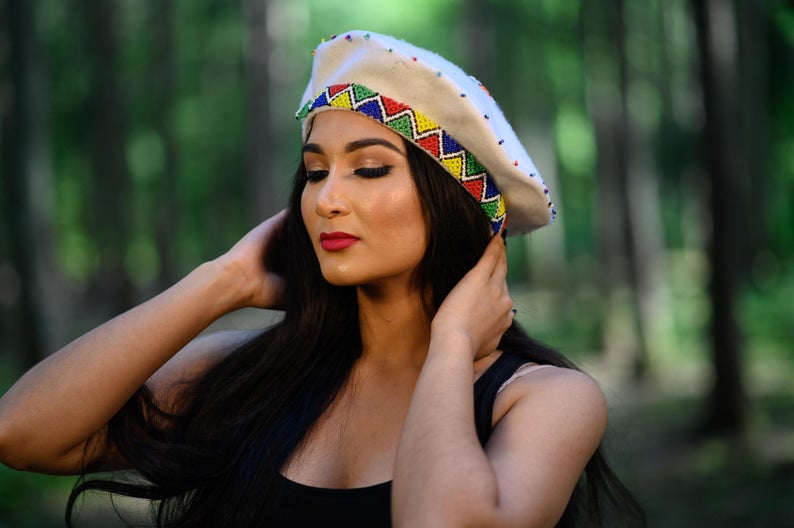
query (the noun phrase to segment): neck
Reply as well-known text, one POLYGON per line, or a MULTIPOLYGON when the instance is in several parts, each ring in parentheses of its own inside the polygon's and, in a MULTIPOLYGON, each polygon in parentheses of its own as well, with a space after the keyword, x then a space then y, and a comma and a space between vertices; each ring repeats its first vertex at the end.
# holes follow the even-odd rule
POLYGON ((357 289, 359 316, 362 333, 363 354, 362 359, 385 368, 412 368, 421 369, 427 354, 430 338, 430 327, 431 317, 426 312, 422 302, 422 296, 417 288, 406 287, 398 290, 384 291, 362 286, 357 289))

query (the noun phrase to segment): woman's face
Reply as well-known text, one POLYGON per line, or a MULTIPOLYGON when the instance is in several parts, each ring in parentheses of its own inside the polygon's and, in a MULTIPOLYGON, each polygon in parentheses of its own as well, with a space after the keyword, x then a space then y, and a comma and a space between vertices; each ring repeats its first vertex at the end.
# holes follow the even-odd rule
POLYGON ((427 248, 427 226, 419 196, 411 174, 402 137, 395 132, 367 117, 347 110, 329 110, 315 116, 310 134, 303 149, 303 158, 307 173, 307 181, 301 197, 301 212, 307 231, 317 255, 323 276, 334 285, 372 285, 395 279, 409 283, 427 248))

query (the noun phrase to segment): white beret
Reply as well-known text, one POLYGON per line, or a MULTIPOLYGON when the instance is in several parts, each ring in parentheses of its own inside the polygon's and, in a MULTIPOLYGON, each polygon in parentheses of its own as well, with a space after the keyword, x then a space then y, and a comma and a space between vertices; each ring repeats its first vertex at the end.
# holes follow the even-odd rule
POLYGON ((314 52, 312 74, 296 117, 303 120, 303 140, 308 134, 310 117, 317 112, 333 109, 347 109, 367 115, 398 132, 428 153, 465 187, 478 202, 490 221, 494 232, 498 233, 509 223, 509 234, 524 233, 553 222, 555 211, 546 187, 530 157, 496 103, 482 84, 442 57, 393 37, 357 30, 335 36, 319 45, 314 52))

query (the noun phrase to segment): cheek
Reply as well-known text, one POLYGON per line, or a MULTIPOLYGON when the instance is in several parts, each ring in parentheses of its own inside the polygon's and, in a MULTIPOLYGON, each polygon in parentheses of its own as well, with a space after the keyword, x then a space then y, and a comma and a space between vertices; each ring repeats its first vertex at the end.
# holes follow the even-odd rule
POLYGON ((381 205, 380 211, 382 211, 384 223, 391 228, 397 227, 410 220, 410 216, 412 212, 412 193, 400 189, 387 194, 381 205))
POLYGON ((406 189, 400 188, 387 193, 374 205, 372 214, 378 216, 378 223, 386 230, 401 239, 401 242, 424 247, 426 240, 426 225, 420 201, 415 188, 406 189))

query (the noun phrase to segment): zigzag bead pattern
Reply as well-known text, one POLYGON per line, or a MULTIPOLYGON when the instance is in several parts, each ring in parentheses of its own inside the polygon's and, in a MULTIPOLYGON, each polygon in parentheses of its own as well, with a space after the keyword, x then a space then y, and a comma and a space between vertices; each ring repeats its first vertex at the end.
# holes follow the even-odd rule
POLYGON ((360 84, 350 83, 329 86, 307 102, 296 114, 296 118, 303 119, 313 110, 322 107, 343 108, 364 114, 386 125, 415 143, 438 161, 477 201, 491 223, 494 233, 499 233, 505 224, 507 218, 504 199, 491 177, 475 157, 427 116, 398 101, 379 94, 360 84))

